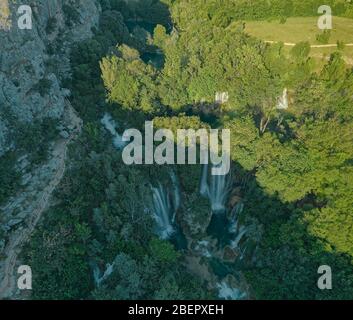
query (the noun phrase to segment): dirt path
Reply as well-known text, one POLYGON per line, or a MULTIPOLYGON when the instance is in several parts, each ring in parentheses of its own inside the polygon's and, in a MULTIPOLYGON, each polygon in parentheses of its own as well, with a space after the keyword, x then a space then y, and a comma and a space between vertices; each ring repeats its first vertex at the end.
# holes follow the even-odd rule
MULTIPOLYGON (((309 47, 314 48, 324 48, 337 47, 337 44, 325 44, 323 45, 312 45, 309 47)), ((271 44, 279 43, 281 41, 276 41, 266 40, 263 42, 271 44)), ((297 44, 295 43, 290 43, 284 42, 286 43, 282 43, 286 46, 294 46, 297 44)), ((349 47, 353 47, 353 43, 347 43, 349 44, 344 44, 344 46, 349 47)))
POLYGON ((16 284, 15 269, 18 256, 24 244, 28 241, 43 213, 48 206, 51 195, 58 185, 63 177, 65 172, 68 144, 74 139, 75 139, 81 130, 82 125, 82 121, 76 114, 69 102, 67 102, 67 110, 68 114, 66 115, 70 121, 70 125, 74 127, 68 139, 58 141, 54 148, 53 154, 57 157, 59 164, 53 178, 43 191, 41 191, 42 194, 34 207, 37 208, 32 212, 26 226, 12 237, 10 239, 8 244, 5 249, 6 261, 5 259, 4 272, 0 286, 0 299, 10 297, 14 293, 16 284))
MULTIPOLYGON (((325 45, 312 45, 309 47, 314 48, 324 48, 337 47, 337 44, 327 44, 325 45)), ((353 59, 347 56, 343 56, 343 58, 348 65, 353 65, 353 59)), ((295 43, 284 43, 283 42, 284 46, 289 46, 293 47, 297 44, 295 43)), ((267 40, 264 42, 267 43, 272 44, 279 43, 279 41, 275 41, 267 40)), ((323 58, 324 56, 324 54, 320 55, 318 54, 314 54, 310 56, 312 56, 318 58, 323 58)), ((344 45, 347 47, 353 47, 353 43, 349 43, 344 45)), ((326 60, 329 60, 329 57, 327 57, 326 60)))

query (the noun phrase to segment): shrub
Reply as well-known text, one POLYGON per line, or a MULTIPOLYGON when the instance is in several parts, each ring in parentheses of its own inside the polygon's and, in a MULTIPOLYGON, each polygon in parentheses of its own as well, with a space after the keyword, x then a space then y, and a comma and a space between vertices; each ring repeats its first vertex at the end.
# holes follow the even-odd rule
POLYGON ((316 39, 319 43, 324 44, 328 44, 331 34, 331 31, 329 30, 324 30, 324 31, 316 36, 316 39))

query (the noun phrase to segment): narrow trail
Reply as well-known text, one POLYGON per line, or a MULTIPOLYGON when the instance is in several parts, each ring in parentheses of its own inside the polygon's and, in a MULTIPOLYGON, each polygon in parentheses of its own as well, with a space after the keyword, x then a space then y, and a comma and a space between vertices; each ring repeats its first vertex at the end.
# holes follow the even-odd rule
MULTIPOLYGON (((310 45, 311 48, 324 48, 337 47, 337 44, 326 44, 322 45, 310 45)), ((266 40, 263 42, 271 44, 279 43, 281 41, 276 41, 266 40)), ((293 43, 283 42, 284 46, 295 46, 296 44, 297 43, 293 43)), ((343 44, 347 47, 353 47, 353 43, 346 43, 348 44, 343 44)))
POLYGON ((43 212, 47 209, 51 196, 53 192, 59 184, 65 173, 68 144, 77 137, 81 130, 82 124, 82 120, 79 118, 69 102, 67 102, 66 105, 68 114, 66 115, 70 120, 71 124, 74 128, 71 133, 69 138, 65 140, 59 140, 54 147, 53 155, 58 158, 59 165, 53 178, 43 191, 41 191, 42 194, 36 204, 35 209, 31 214, 29 219, 24 223, 28 224, 21 230, 11 237, 8 244, 5 249, 6 260, 5 258, 4 273, 0 285, 0 299, 11 297, 11 296, 15 291, 16 279, 14 270, 16 266, 18 256, 23 246, 29 239, 41 217, 43 212))
MULTIPOLYGON (((323 45, 312 45, 309 47, 314 48, 327 48, 338 47, 338 45, 336 44, 327 44, 323 45)), ((353 60, 351 57, 347 56, 343 56, 343 58, 348 65, 353 65, 353 60)), ((324 54, 312 54, 311 56, 318 58, 324 58, 324 54)), ((266 40, 264 42, 269 44, 273 44, 278 43, 281 41, 276 41, 266 40)), ((297 44, 295 43, 286 43, 286 42, 282 44, 285 46, 289 46, 293 47, 297 44)), ((349 44, 344 44, 346 48, 347 47, 353 47, 353 43, 347 43, 349 44)), ((326 56, 326 60, 329 61, 330 58, 326 56)))

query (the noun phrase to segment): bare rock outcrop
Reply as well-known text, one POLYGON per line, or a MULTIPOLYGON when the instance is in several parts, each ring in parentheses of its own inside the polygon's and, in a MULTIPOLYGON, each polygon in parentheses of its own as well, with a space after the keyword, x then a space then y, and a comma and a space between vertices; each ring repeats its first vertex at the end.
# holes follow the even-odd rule
POLYGON ((94 0, 50 0, 22 1, 2 0, 2 10, 7 12, 7 28, 0 26, 0 156, 9 149, 15 146, 15 141, 11 140, 13 128, 9 120, 10 116, 21 122, 30 122, 34 119, 49 117, 60 120, 64 110, 64 101, 67 91, 62 88, 60 82, 60 77, 69 71, 69 59, 68 54, 72 43, 82 40, 91 36, 91 28, 98 24, 99 16, 99 10, 94 0), (20 5, 30 5, 32 12, 32 30, 21 30, 18 26, 17 22, 20 16, 17 12, 20 5), (50 53, 49 48, 54 43, 60 43, 60 49, 50 53), (67 14, 75 12, 76 21, 69 20, 67 14))
POLYGON ((4 203, 0 205, 0 278, 2 297, 12 295, 14 268, 19 250, 33 230, 41 214, 48 204, 51 194, 64 174, 67 144, 77 135, 78 129, 82 124, 67 100, 70 91, 62 87, 61 80, 70 76, 70 49, 76 43, 92 36, 92 28, 98 25, 100 10, 96 0, 26 0, 20 1, 2 0, 0 10, 0 157, 10 150, 17 152, 15 129, 18 122, 22 125, 30 124, 39 119, 49 118, 54 119, 60 132, 55 141, 51 141, 48 160, 40 165, 33 166, 26 154, 19 153, 14 166, 22 175, 21 187, 4 203), (21 30, 17 24, 18 16, 17 11, 20 5, 29 5, 32 11, 32 30, 21 30))

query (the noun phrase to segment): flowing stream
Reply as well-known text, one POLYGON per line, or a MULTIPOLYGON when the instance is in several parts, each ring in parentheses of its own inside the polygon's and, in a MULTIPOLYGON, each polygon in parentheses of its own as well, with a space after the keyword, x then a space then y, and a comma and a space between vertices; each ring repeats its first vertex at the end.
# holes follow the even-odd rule
POLYGON ((112 118, 110 114, 106 113, 102 119, 101 122, 106 129, 106 130, 110 132, 110 133, 113 137, 113 143, 115 147, 119 150, 120 150, 127 144, 122 140, 122 136, 117 132, 117 125, 113 118, 112 118))
POLYGON ((153 195, 153 205, 152 214, 157 226, 157 233, 161 239, 168 239, 174 234, 175 230, 174 226, 173 226, 175 218, 175 211, 173 208, 170 198, 168 190, 163 186, 159 182, 157 187, 151 187, 153 195))
MULTIPOLYGON (((203 165, 200 181, 199 190, 201 196, 209 199, 212 215, 211 221, 207 229, 207 234, 217 239, 220 248, 228 246, 240 252, 238 260, 242 260, 245 253, 245 248, 242 252, 240 245, 241 241, 247 232, 247 228, 239 224, 239 217, 243 211, 244 207, 244 203, 238 203, 232 210, 228 218, 227 213, 227 204, 232 188, 232 183, 231 174, 223 175, 210 175, 209 165, 203 165)), ((176 172, 170 169, 169 174, 170 182, 163 184, 159 182, 155 185, 150 185, 152 196, 152 200, 151 207, 147 210, 152 216, 155 222, 155 231, 159 238, 173 242, 179 250, 187 250, 187 241, 182 229, 177 223, 177 213, 181 205, 181 193, 179 181, 176 172)), ((245 298, 246 294, 237 288, 233 288, 231 284, 222 275, 220 282, 215 285, 221 299, 232 299, 236 300, 245 298)), ((113 137, 113 143, 116 149, 120 150, 126 145, 122 140, 122 136, 117 131, 118 126, 110 114, 106 113, 100 122, 113 137)), ((212 251, 208 251, 208 240, 200 240, 197 244, 197 249, 201 252, 202 256, 211 261, 219 260, 218 265, 223 266, 224 271, 229 275, 230 270, 224 265, 222 261, 214 257, 212 251)), ((106 265, 104 272, 100 271, 97 265, 93 265, 93 275, 97 287, 112 274, 114 267, 114 263, 106 265)))
POLYGON ((101 272, 98 266, 99 265, 94 264, 93 269, 93 275, 95 283, 97 287, 100 287, 103 281, 104 281, 113 273, 114 269, 114 262, 113 264, 109 264, 109 262, 106 266, 106 269, 103 274, 101 272))
POLYGON ((222 281, 222 282, 217 284, 217 285, 219 292, 219 298, 227 300, 241 300, 245 298, 246 298, 246 293, 245 293, 240 290, 236 288, 231 287, 226 281, 222 281))
POLYGON ((209 175, 208 165, 203 165, 202 174, 200 184, 200 194, 205 197, 206 197, 210 200, 212 212, 217 214, 218 213, 223 213, 226 209, 226 203, 228 199, 229 195, 231 191, 231 180, 229 174, 225 175, 209 175), (208 182, 210 179, 210 183, 208 182))
POLYGON ((151 186, 153 201, 152 215, 157 225, 157 233, 161 239, 170 239, 173 234, 177 231, 176 220, 176 215, 179 208, 181 200, 179 183, 176 175, 174 171, 170 171, 169 176, 172 183, 172 187, 170 188, 164 186, 160 183, 158 183, 158 187, 151 186))

